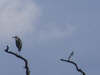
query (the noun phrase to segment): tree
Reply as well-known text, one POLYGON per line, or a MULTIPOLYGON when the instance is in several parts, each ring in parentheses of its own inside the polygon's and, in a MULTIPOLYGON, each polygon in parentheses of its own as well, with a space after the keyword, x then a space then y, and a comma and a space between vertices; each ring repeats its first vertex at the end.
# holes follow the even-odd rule
POLYGON ((24 67, 26 71, 26 75, 30 75, 30 70, 28 64, 28 60, 24 57, 16 53, 9 50, 9 46, 7 45, 5 50, 3 50, 7 53, 17 57, 18 58, 24 61, 25 65, 24 67))
MULTIPOLYGON (((29 66, 28 61, 25 57, 24 57, 19 54, 16 53, 9 50, 10 49, 8 45, 7 44, 5 51, 4 49, 5 52, 14 56, 17 57, 17 58, 22 60, 23 62, 24 60, 25 66, 24 66, 26 73, 26 75, 30 75, 30 70, 28 64, 29 66)), ((72 59, 71 59, 74 54, 74 52, 72 51, 69 56, 68 59, 60 59, 60 61, 67 62, 74 65, 75 66, 77 71, 81 73, 82 75, 86 75, 86 74, 82 69, 78 67, 77 62, 76 64, 73 60, 72 62, 72 59)), ((20 47, 17 47, 17 44, 16 47, 18 48, 20 47)), ((21 41, 21 43, 22 43, 22 42, 21 41)), ((22 44, 21 45, 22 47, 22 44)))
POLYGON ((69 56, 68 59, 60 59, 60 61, 67 62, 74 65, 75 66, 77 71, 81 73, 82 75, 86 75, 86 74, 82 69, 78 67, 77 63, 76 63, 73 61, 71 59, 74 54, 74 52, 72 51, 69 56))

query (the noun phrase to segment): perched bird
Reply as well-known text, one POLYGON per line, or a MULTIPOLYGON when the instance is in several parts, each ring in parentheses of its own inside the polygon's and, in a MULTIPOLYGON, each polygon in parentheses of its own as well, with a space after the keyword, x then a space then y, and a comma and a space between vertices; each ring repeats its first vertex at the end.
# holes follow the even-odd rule
POLYGON ((74 54, 74 52, 72 51, 69 56, 68 59, 69 61, 71 58, 74 54))
POLYGON ((15 38, 16 46, 17 47, 19 52, 20 52, 22 47, 22 43, 21 39, 17 36, 15 36, 11 38, 15 38))

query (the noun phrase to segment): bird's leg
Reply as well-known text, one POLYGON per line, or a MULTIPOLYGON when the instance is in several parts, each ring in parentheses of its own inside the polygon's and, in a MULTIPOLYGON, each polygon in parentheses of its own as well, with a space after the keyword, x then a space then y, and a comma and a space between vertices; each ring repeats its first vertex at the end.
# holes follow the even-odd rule
POLYGON ((18 51, 18 55, 20 56, 20 51, 18 51))

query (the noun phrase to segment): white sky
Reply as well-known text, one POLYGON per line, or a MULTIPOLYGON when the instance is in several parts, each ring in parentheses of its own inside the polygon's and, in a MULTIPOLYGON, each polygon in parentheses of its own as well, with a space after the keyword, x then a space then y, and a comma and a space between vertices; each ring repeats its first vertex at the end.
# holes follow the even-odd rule
POLYGON ((10 35, 10 36, 15 35, 23 35, 25 33, 29 33, 35 30, 34 29, 35 26, 33 25, 36 19, 40 14, 40 10, 38 6, 33 2, 32 1, 20 0, 2 0, 4 1, 0 1, 0 5, 1 3, 0 8, 0 36, 3 37, 10 35))

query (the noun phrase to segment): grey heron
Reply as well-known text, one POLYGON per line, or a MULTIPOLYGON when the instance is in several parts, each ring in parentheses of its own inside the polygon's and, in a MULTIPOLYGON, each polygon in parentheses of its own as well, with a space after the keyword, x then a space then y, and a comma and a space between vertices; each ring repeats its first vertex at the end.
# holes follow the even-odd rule
POLYGON ((22 43, 21 39, 17 36, 14 36, 11 38, 15 38, 16 46, 17 47, 19 52, 21 51, 22 47, 22 43))

